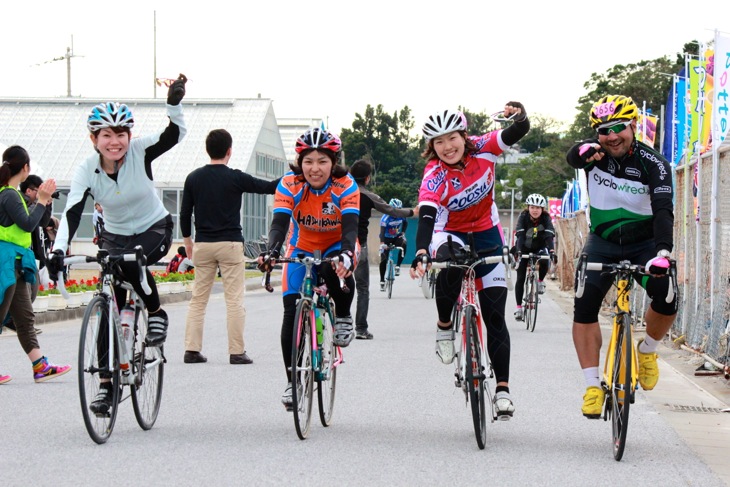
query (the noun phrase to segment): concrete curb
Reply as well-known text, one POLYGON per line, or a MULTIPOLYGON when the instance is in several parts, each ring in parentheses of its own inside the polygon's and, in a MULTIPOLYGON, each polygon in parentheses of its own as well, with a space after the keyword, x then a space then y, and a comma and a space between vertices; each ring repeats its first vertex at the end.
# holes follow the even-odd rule
MULTIPOLYGON (((61 321, 78 319, 80 321, 86 310, 86 306, 84 305, 77 308, 68 308, 61 310, 36 313, 36 325, 41 325, 61 321)), ((160 300, 162 305, 190 300, 192 296, 191 290, 180 293, 161 295, 160 300)), ((250 278, 246 280, 245 287, 247 292, 263 290, 260 278, 250 278)), ((281 285, 281 277, 272 275, 271 284, 276 288, 281 285)))

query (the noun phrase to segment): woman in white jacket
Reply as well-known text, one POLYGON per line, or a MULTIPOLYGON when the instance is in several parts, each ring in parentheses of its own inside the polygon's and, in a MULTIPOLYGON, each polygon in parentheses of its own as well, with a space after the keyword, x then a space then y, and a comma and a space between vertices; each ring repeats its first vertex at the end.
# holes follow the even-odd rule
MULTIPOLYGON (((87 126, 96 152, 77 167, 71 183, 71 187, 48 265, 49 273, 55 278, 63 267, 63 258, 78 227, 86 199, 89 195, 104 207, 104 229, 101 237, 103 249, 130 249, 141 244, 149 263, 154 263, 167 254, 172 240, 173 220, 161 201, 153 183, 152 162, 182 140, 186 132, 181 105, 187 79, 182 75, 169 86, 166 108, 170 122, 163 132, 131 140, 131 135, 134 119, 130 110, 126 105, 113 102, 102 103, 94 107, 88 117, 87 126)), ((167 338, 168 316, 161 307, 157 289, 149 270, 147 276, 152 292, 148 295, 142 290, 136 263, 130 262, 120 264, 126 278, 144 302, 149 314, 149 325, 145 340, 148 346, 161 346, 167 338)), ((115 290, 119 308, 123 307, 126 294, 121 288, 115 290)), ((101 413, 108 402, 101 397, 98 405, 101 413)), ((100 396, 107 392, 110 401, 112 392, 101 388, 100 396)), ((90 406, 93 411, 97 401, 90 406)))

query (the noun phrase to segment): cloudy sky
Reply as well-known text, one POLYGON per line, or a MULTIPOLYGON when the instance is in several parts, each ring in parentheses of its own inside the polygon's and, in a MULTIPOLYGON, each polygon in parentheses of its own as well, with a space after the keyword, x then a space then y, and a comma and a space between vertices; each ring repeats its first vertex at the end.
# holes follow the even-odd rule
MULTIPOLYGON (((66 61, 45 62, 64 56, 73 36, 74 57, 71 61, 71 94, 105 101, 154 96, 154 19, 156 11, 158 77, 176 77, 181 71, 189 77, 188 98, 272 98, 277 117, 322 117, 334 131, 350 126, 356 112, 363 113, 366 106, 382 104, 388 113, 409 105, 419 125, 428 114, 440 109, 462 105, 473 111, 498 111, 509 99, 523 102, 529 113, 540 113, 569 123, 575 115, 575 106, 591 73, 602 73, 613 66, 667 55, 673 58, 689 40, 712 41, 715 29, 730 34, 730 0, 695 0, 678 13, 671 12, 663 1, 611 2, 556 0, 551 2, 470 0, 453 1, 371 0, 367 2, 286 0, 239 2, 211 0, 204 2, 126 0, 122 2, 41 0, 33 2, 3 2, 0 41, 3 68, 0 77, 0 97, 64 97, 67 90, 66 61)), ((157 97, 164 97, 165 88, 158 88, 157 97)))

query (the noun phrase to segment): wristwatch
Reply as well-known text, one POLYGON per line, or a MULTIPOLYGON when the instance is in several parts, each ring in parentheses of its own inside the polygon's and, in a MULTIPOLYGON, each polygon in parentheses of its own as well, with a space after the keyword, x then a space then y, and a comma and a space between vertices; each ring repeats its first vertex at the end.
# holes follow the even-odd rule
POLYGON ((658 251, 657 256, 660 257, 667 258, 667 259, 671 257, 671 253, 667 250, 663 249, 663 250, 658 251))

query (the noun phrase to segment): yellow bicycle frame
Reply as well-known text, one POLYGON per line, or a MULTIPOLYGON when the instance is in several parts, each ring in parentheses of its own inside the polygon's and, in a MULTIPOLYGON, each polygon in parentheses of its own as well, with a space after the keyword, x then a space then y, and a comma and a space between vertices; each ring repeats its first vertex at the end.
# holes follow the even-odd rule
MULTIPOLYGON (((624 314, 629 314, 630 281, 626 279, 620 279, 616 281, 617 295, 613 317, 613 326, 611 339, 607 348, 603 375, 606 386, 610 391, 613 386, 612 379, 613 381, 612 373, 614 366, 613 360, 618 338, 619 331, 623 324, 621 318, 624 314)), ((636 350, 632 335, 631 327, 629 326, 624 334, 624 345, 621 349, 625 352, 628 346, 631 346, 632 352, 632 361, 631 382, 632 390, 635 390, 638 376, 638 362, 636 350)), ((624 357, 622 353, 620 368, 621 366, 620 376, 623 377, 624 357)))

